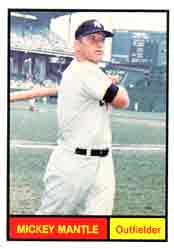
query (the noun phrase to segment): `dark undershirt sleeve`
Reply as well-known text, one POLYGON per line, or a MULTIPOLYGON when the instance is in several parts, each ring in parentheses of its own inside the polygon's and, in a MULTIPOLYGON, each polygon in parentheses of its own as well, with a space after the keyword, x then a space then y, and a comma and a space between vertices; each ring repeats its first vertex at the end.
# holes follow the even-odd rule
POLYGON ((105 101, 107 103, 111 103, 117 94, 119 89, 119 87, 117 85, 113 84, 111 84, 106 91, 105 96, 104 94, 103 101, 105 101))

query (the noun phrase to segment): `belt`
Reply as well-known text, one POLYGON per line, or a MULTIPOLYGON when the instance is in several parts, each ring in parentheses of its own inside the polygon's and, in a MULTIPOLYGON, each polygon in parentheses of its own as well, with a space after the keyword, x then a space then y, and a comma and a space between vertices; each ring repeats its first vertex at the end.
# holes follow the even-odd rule
POLYGON ((86 155, 95 156, 104 157, 108 155, 109 151, 108 147, 107 149, 93 149, 89 150, 80 148, 76 148, 75 150, 75 154, 83 155, 88 156, 86 155))

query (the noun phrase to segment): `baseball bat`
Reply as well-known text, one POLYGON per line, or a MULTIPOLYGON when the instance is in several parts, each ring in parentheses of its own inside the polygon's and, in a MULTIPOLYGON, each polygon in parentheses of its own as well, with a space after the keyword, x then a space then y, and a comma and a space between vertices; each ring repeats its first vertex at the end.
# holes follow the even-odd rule
POLYGON ((49 88, 44 87, 40 88, 35 88, 30 90, 10 93, 10 102, 13 102, 23 100, 27 100, 37 97, 42 97, 53 96, 57 95, 58 89, 58 87, 53 87, 49 88))

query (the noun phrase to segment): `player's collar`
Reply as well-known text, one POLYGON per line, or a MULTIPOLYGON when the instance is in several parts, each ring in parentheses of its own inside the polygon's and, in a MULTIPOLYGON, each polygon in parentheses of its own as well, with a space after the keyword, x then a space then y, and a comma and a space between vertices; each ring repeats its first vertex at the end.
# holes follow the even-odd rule
POLYGON ((100 64, 96 64, 90 61, 79 61, 75 59, 71 62, 75 65, 76 65, 82 66, 83 65, 94 68, 95 67, 97 67, 98 69, 99 65, 100 64))

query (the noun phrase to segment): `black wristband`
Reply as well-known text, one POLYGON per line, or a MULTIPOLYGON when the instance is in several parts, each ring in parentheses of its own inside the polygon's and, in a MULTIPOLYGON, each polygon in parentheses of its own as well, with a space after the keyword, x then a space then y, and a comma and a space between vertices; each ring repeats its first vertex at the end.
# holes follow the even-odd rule
POLYGON ((109 88, 107 90, 103 98, 103 100, 107 103, 111 103, 116 95, 117 95, 117 93, 119 89, 119 87, 117 85, 113 84, 111 84, 109 88))

